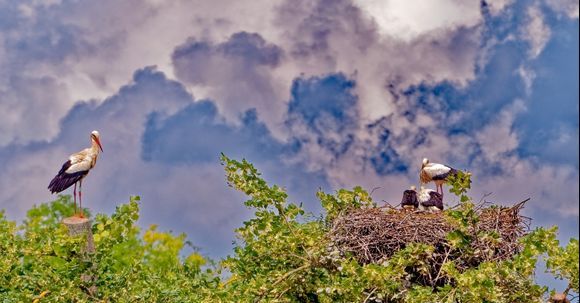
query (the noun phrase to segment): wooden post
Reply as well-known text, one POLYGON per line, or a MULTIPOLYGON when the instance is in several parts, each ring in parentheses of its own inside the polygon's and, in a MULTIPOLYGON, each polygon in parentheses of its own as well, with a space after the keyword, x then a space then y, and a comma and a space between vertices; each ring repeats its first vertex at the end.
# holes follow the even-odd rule
MULTIPOLYGON (((85 261, 89 261, 91 259, 89 255, 96 253, 92 231, 92 221, 87 218, 73 217, 63 218, 62 223, 68 228, 68 232, 70 236, 86 235, 86 246, 81 249, 81 256, 85 261)), ((88 270, 88 273, 81 274, 81 280, 82 282, 81 289, 90 296, 93 297, 98 293, 97 286, 94 284, 97 278, 94 274, 96 270, 96 265, 94 262, 88 270)))
POLYGON ((563 293, 556 293, 550 298, 549 302, 552 303, 570 303, 570 301, 567 297, 569 292, 572 288, 573 287, 569 284, 567 288, 565 289, 563 293))
POLYGON ((62 223, 67 226, 68 230, 70 236, 76 236, 86 234, 86 241, 87 239, 86 247, 82 251, 90 254, 95 253, 95 249, 92 231, 92 221, 87 218, 73 217, 63 218, 62 223))

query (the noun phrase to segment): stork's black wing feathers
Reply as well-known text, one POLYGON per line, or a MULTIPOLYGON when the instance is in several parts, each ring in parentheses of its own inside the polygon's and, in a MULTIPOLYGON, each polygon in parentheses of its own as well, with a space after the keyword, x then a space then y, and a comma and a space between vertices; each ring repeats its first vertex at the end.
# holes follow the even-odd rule
POLYGON ((60 170, 57 175, 59 175, 64 174, 67 169, 72 165, 71 160, 69 160, 65 162, 62 166, 60 170))
POLYGON ((53 193, 57 193, 62 191, 66 189, 80 180, 88 174, 88 170, 86 171, 81 171, 70 174, 66 173, 66 170, 72 165, 70 160, 69 160, 63 164, 62 167, 56 176, 53 178, 47 188, 53 193))
POLYGON ((437 175, 432 177, 433 180, 446 180, 448 176, 452 175, 456 175, 458 171, 456 169, 449 167, 451 169, 446 173, 437 175))
POLYGON ((417 195, 416 191, 412 190, 405 190, 403 194, 403 197, 401 203, 402 206, 411 206, 418 207, 419 201, 418 203, 417 195))
POLYGON ((426 207, 430 207, 434 206, 441 210, 443 210, 443 201, 442 196, 441 194, 434 191, 430 191, 432 192, 429 192, 430 198, 429 200, 422 203, 423 206, 426 207))

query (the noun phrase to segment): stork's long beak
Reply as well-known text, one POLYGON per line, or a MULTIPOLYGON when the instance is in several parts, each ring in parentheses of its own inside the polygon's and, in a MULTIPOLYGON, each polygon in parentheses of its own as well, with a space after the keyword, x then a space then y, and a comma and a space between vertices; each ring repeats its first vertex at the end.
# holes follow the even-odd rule
POLYGON ((102 153, 103 151, 103 150, 102 146, 98 137, 94 137, 95 141, 99 147, 101 151, 102 153))

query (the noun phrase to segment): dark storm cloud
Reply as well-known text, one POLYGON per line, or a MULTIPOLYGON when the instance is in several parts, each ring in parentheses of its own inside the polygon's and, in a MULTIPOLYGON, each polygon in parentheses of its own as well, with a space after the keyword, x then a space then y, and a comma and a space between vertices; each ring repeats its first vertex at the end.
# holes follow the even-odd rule
POLYGON ((345 130, 348 126, 352 127, 356 122, 358 115, 356 106, 357 98, 353 93, 353 89, 355 86, 355 81, 349 79, 343 74, 339 73, 321 77, 317 76, 305 79, 301 77, 293 81, 291 92, 291 99, 288 106, 288 110, 290 117, 296 117, 300 118, 315 131, 321 133, 325 130, 324 126, 317 124, 327 116, 337 121, 337 131, 345 130))
POLYGON ((241 64, 240 67, 249 72, 256 66, 265 66, 274 67, 278 65, 282 56, 282 50, 277 46, 266 42, 259 34, 243 32, 239 32, 234 34, 225 42, 215 45, 209 42, 196 40, 191 38, 185 43, 177 47, 172 54, 172 58, 176 71, 177 76, 185 81, 195 84, 201 84, 206 83, 208 75, 212 69, 220 68, 219 63, 214 60, 224 59, 234 61, 229 63, 241 64))
MULTIPOLYGON (((403 143, 402 140, 396 138, 390 129, 392 127, 392 123, 389 118, 385 117, 366 126, 369 133, 373 135, 377 139, 375 144, 369 144, 369 151, 367 156, 370 163, 373 168, 378 175, 384 176, 396 173, 406 173, 409 166, 400 156, 393 146, 403 143)), ((425 143, 425 130, 419 130, 416 134, 406 133, 405 136, 414 136, 415 138, 413 143, 415 147, 417 147, 425 143)))
POLYGON ((143 139, 143 158, 147 161, 156 161, 173 164, 186 163, 216 163, 220 153, 224 153, 231 157, 239 159, 243 158, 260 160, 267 159, 276 159, 287 150, 286 146, 272 138, 266 126, 258 120, 255 110, 248 110, 241 119, 241 125, 237 126, 229 125, 220 116, 214 103, 210 101, 199 101, 183 109, 174 115, 164 118, 154 113, 148 118, 143 139))
POLYGON ((226 41, 219 43, 214 43, 210 41, 201 41, 192 37, 182 44, 176 47, 172 55, 172 62, 176 74, 180 81, 190 85, 200 85, 205 88, 222 113, 227 119, 234 120, 242 113, 254 108, 272 122, 282 114, 280 91, 273 79, 270 71, 279 65, 283 57, 283 52, 281 48, 267 41, 260 35, 256 33, 238 32, 231 35, 226 41))
POLYGON ((282 54, 282 49, 275 45, 267 43, 259 34, 243 32, 239 32, 232 35, 229 40, 217 47, 225 56, 239 58, 250 64, 266 65, 269 66, 274 67, 279 64, 282 54))
POLYGON ((313 143, 330 152, 336 158, 344 154, 354 141, 354 132, 357 127, 358 111, 356 106, 357 98, 353 93, 355 82, 349 79, 343 74, 331 74, 323 77, 299 78, 294 80, 291 91, 291 99, 288 106, 288 119, 286 123, 293 132, 296 139, 303 143, 313 143))
POLYGON ((372 46, 378 37, 375 26, 362 16, 361 10, 350 1, 344 0, 337 0, 306 1, 300 0, 298 1, 288 1, 279 8, 279 16, 276 21, 277 25, 285 29, 290 37, 292 42, 291 54, 295 57, 316 57, 333 63, 331 41, 335 36, 349 37, 349 41, 354 47, 362 50, 372 46))

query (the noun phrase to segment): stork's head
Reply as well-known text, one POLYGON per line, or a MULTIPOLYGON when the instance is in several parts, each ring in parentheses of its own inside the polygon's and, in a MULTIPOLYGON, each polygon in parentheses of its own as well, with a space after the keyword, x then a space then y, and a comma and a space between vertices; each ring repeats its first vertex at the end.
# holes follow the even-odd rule
POLYGON ((95 130, 91 132, 91 137, 92 141, 96 143, 100 149, 102 151, 103 151, 102 144, 101 146, 100 140, 100 136, 98 131, 95 130))
POLYGON ((429 162, 430 161, 426 158, 423 158, 422 163, 422 167, 425 167, 429 162))

